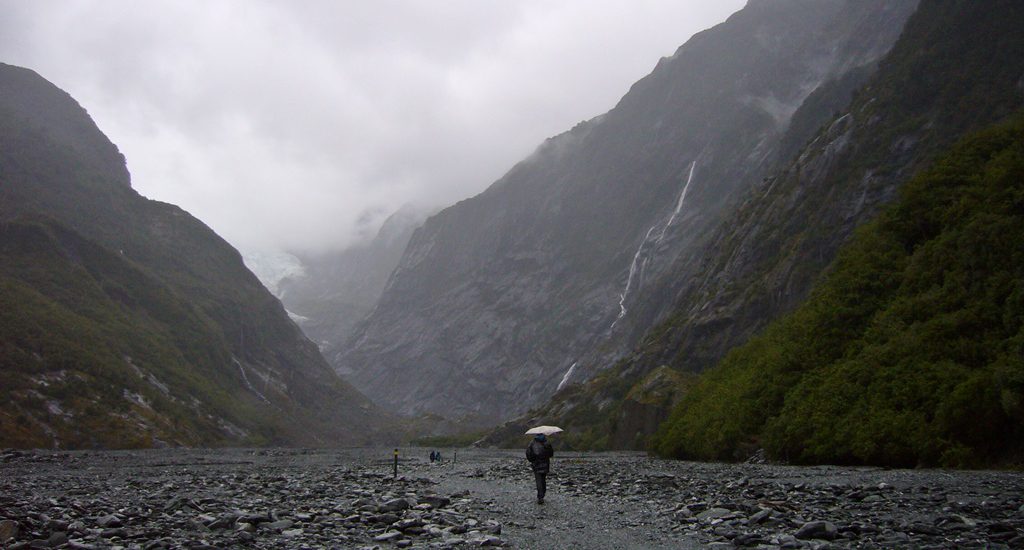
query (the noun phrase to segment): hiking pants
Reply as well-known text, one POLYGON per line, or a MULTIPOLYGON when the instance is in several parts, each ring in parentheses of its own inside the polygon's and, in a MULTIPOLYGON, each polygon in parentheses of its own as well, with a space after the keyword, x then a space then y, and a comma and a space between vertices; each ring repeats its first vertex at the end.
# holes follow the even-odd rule
POLYGON ((537 499, 543 499, 546 493, 546 479, 547 473, 533 472, 535 473, 535 477, 537 492, 537 499))

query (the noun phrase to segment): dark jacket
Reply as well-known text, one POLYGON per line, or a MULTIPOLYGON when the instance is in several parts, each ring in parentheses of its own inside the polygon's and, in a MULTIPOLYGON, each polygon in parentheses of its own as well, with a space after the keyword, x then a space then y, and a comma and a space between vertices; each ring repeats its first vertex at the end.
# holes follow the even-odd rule
POLYGON ((550 467, 550 459, 554 454, 551 444, 547 442, 542 442, 534 439, 526 449, 526 458, 530 461, 532 468, 535 473, 548 474, 550 467))

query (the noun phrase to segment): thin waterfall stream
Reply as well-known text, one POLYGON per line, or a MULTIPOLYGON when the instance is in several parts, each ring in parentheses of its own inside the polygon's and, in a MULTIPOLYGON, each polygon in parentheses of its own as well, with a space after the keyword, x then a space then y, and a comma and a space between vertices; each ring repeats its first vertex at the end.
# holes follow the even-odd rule
MULTIPOLYGON (((631 263, 626 284, 620 296, 619 304, 620 312, 609 328, 613 330, 616 325, 627 313, 625 303, 637 274, 642 272, 650 258, 645 256, 641 261, 645 247, 650 239, 652 233, 661 223, 656 223, 649 228, 638 248, 631 263)), ((697 161, 693 160, 686 181, 681 192, 675 208, 662 229, 654 244, 660 244, 683 207, 688 190, 693 179, 697 161)))

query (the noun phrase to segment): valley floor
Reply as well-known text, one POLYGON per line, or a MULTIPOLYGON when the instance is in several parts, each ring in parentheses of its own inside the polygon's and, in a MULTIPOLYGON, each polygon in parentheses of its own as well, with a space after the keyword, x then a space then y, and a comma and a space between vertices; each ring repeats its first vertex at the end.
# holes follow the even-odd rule
POLYGON ((745 546, 767 548, 1024 548, 1024 474, 1019 472, 914 470, 707 464, 652 459, 637 453, 557 453, 545 505, 535 504, 532 475, 520 451, 442 449, 444 462, 430 464, 429 449, 400 449, 399 478, 392 478, 392 449, 309 450, 293 449, 170 450, 92 452, 0 451, 0 547, 122 548, 305 547, 456 548, 494 544, 522 548, 689 548, 745 546))

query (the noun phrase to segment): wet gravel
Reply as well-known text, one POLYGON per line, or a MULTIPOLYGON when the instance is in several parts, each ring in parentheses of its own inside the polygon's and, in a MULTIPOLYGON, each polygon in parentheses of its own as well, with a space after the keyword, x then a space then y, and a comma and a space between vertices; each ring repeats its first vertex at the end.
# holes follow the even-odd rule
POLYGON ((429 463, 429 449, 402 449, 398 478, 393 477, 391 449, 322 450, 266 449, 174 450, 96 452, 0 451, 0 548, 459 548, 483 546, 535 548, 1024 548, 1024 474, 1018 472, 913 470, 825 467, 795 467, 755 464, 727 465, 655 460, 638 453, 556 454, 545 505, 534 503, 533 479, 519 451, 443 450, 444 463, 429 463))

